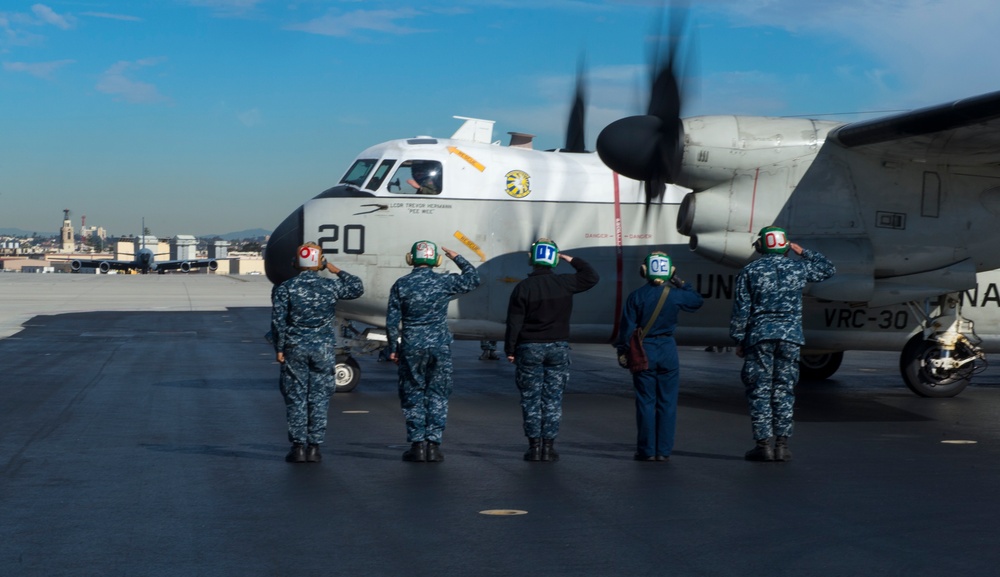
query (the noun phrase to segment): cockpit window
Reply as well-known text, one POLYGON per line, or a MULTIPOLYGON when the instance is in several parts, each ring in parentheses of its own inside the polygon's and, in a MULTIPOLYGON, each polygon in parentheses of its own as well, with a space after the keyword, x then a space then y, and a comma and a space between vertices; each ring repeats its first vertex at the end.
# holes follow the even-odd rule
POLYGON ((402 163, 393 175, 387 187, 388 191, 397 194, 413 194, 436 195, 442 193, 442 165, 440 161, 420 160, 410 160, 402 163))
POLYGON ((340 183, 354 186, 360 188, 377 162, 376 159, 358 159, 341 179, 340 183))
POLYGON ((369 190, 377 190, 385 179, 393 165, 394 165, 396 161, 387 159, 382 161, 382 162, 377 169, 366 187, 369 190))

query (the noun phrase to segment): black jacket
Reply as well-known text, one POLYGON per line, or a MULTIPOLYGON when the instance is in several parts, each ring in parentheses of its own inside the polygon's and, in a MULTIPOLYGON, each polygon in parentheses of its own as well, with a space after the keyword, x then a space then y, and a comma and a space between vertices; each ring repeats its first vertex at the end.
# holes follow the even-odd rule
POLYGON ((588 290, 598 283, 599 275, 591 265, 579 257, 574 257, 569 263, 577 271, 572 274, 555 274, 551 268, 538 267, 525 279, 516 285, 511 295, 507 312, 505 350, 507 356, 513 356, 517 345, 527 343, 548 343, 568 340, 570 319, 574 294, 588 290))

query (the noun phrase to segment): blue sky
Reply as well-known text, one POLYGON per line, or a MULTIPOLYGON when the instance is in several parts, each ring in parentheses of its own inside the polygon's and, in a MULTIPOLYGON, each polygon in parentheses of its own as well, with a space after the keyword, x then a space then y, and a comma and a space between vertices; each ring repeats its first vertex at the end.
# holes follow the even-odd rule
MULTIPOLYGON (((587 142, 591 148, 600 129, 613 120, 645 109, 650 44, 656 35, 659 1, 507 0, 400 2, 361 0, 183 0, 6 2, 0 5, 0 228, 57 231, 64 207, 72 210, 77 228, 80 216, 116 235, 137 233, 142 216, 154 235, 206 234, 275 226, 295 207, 336 182, 359 151, 384 140, 421 135, 449 136, 458 126, 454 114, 496 120, 494 139, 513 131, 535 133, 538 148, 561 146, 578 60, 585 59, 589 91, 587 142)), ((845 113, 843 120, 871 117, 857 112, 910 109, 1000 89, 1000 66, 994 57, 1000 14, 994 0, 691 0, 686 26, 696 50, 684 114, 814 115, 845 113)))

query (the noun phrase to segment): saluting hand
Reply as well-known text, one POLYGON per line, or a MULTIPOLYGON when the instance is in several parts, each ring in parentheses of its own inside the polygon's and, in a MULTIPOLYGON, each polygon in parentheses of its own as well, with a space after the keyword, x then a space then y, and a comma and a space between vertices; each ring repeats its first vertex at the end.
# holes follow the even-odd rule
POLYGON ((798 244, 793 242, 794 243, 790 243, 790 247, 792 251, 796 253, 798 255, 802 255, 803 251, 803 248, 799 245, 798 244))
POLYGON ((441 248, 442 250, 449 259, 454 260, 454 259, 458 254, 458 253, 442 246, 441 248))

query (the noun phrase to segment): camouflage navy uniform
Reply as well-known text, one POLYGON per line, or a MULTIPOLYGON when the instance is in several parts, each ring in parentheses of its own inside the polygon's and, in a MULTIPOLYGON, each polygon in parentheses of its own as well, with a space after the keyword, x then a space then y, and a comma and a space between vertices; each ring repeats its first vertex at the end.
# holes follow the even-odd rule
POLYGON ((449 396, 452 389, 452 368, 451 345, 453 338, 447 326, 447 310, 450 300, 479 286, 480 278, 473 265, 460 255, 456 255, 454 259, 462 274, 439 274, 427 266, 416 267, 407 275, 397 280, 390 291, 386 320, 390 353, 395 353, 399 363, 399 395, 406 424, 407 440, 412 443, 426 441, 440 445, 446 424, 449 396), (400 322, 402 328, 400 341, 400 322))
MULTIPOLYGON (((648 369, 631 374, 636 395, 637 441, 635 458, 639 460, 664 459, 671 455, 674 443, 679 385, 679 360, 674 335, 680 311, 695 312, 703 305, 704 298, 688 283, 677 280, 668 294, 658 315, 642 341, 649 362, 648 369)), ((666 286, 649 282, 632 292, 628 297, 622 311, 619 332, 615 345, 619 355, 624 355, 628 348, 630 338, 636 328, 643 328, 649 321, 666 286)))
POLYGON ((798 380, 800 348, 804 343, 802 324, 802 291, 807 282, 819 282, 834 276, 835 266, 823 255, 815 251, 803 250, 800 261, 781 254, 766 254, 745 266, 736 279, 730 331, 730 336, 744 351, 744 365, 741 373, 749 404, 754 438, 759 441, 773 437, 789 437, 792 432, 793 422, 794 386, 798 380))
POLYGON ((276 352, 283 353, 285 361, 281 369, 280 389, 286 402, 289 441, 301 445, 318 445, 323 443, 326 430, 330 395, 335 388, 334 377, 336 337, 333 326, 337 301, 355 299, 363 294, 363 284, 359 278, 341 270, 334 279, 322 277, 317 271, 306 270, 276 287, 272 294, 272 335, 276 352))
POLYGON ((539 440, 546 444, 548 452, 559 458, 550 448, 561 427, 562 397, 569 378, 569 325, 574 294, 588 290, 598 283, 599 275, 591 265, 579 257, 573 257, 569 264, 577 271, 572 274, 555 274, 552 268, 538 267, 514 288, 509 301, 506 320, 505 351, 508 358, 513 357, 516 364, 515 381, 520 392, 525 435, 533 444, 539 440))

